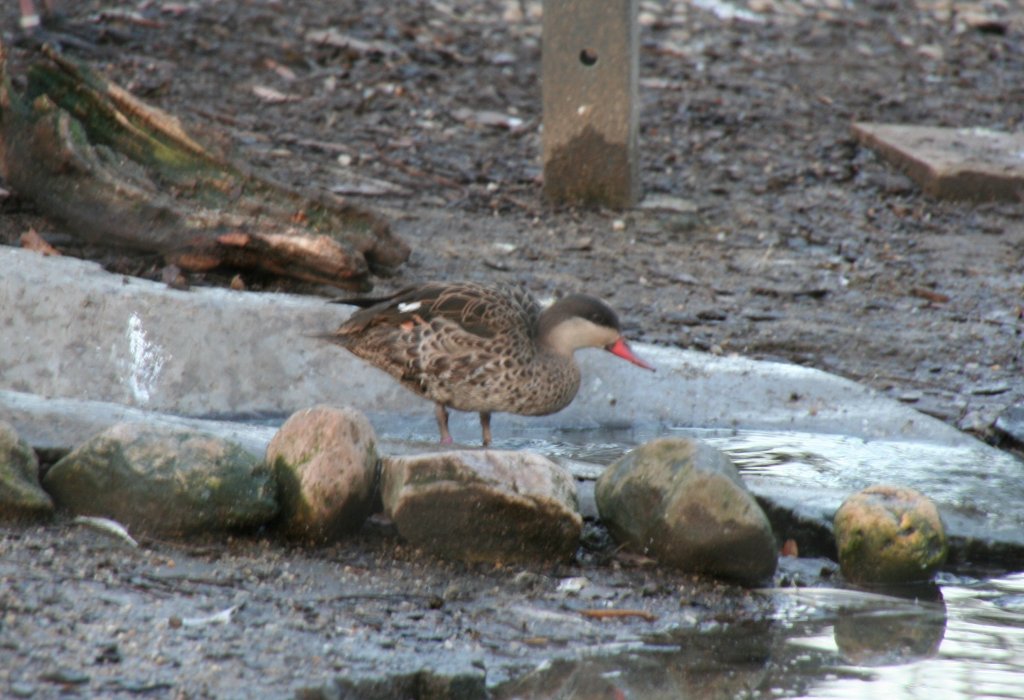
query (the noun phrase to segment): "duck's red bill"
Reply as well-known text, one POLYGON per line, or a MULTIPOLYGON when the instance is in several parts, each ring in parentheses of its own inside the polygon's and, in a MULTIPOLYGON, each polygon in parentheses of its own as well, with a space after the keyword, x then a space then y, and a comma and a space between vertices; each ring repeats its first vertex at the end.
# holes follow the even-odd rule
POLYGON ((635 355, 622 337, 620 337, 613 343, 606 348, 609 352, 634 364, 650 371, 655 371, 655 368, 635 355))

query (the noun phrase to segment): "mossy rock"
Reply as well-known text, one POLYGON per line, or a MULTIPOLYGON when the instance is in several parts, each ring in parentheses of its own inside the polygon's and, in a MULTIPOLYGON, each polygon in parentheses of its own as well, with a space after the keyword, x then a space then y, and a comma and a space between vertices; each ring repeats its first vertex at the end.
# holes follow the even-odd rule
POLYGON ((919 492, 910 488, 887 485, 875 485, 854 494, 841 505, 833 518, 839 560, 843 575, 850 582, 859 584, 900 585, 930 580, 946 560, 948 548, 944 527, 935 503, 919 492))

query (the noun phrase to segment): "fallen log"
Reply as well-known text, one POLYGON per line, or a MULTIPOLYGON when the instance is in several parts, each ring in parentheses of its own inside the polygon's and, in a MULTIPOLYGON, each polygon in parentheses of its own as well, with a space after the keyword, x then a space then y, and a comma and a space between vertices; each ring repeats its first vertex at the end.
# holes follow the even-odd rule
POLYGON ((387 274, 408 259, 409 249, 378 214, 335 197, 303 195, 250 172, 188 135, 175 117, 148 105, 97 74, 45 45, 24 72, 23 91, 15 91, 6 48, 0 45, 0 171, 8 186, 34 203, 43 215, 59 223, 70 233, 94 244, 160 253, 168 263, 192 272, 224 267, 255 269, 286 277, 360 291, 371 289, 370 273, 387 274))

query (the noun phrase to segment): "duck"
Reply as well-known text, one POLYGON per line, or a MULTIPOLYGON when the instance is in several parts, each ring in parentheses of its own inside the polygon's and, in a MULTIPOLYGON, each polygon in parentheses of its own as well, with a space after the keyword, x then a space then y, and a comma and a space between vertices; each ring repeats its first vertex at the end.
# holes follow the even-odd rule
POLYGON ((617 314, 599 298, 583 294, 568 294, 544 309, 523 286, 505 283, 491 285, 471 282, 432 282, 404 288, 386 297, 337 300, 361 308, 325 338, 391 375, 413 393, 433 401, 441 444, 452 444, 448 423, 450 410, 479 413, 483 447, 492 444, 491 414, 499 412, 530 416, 548 415, 563 409, 576 397, 582 376, 573 354, 581 348, 601 348, 648 371, 655 368, 634 354, 623 335, 617 314))

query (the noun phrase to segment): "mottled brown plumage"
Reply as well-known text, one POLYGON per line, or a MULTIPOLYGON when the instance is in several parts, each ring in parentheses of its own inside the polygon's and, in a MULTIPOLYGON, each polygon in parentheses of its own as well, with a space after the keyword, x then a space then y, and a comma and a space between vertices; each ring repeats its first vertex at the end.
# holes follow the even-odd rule
POLYGON ((488 286, 474 283, 432 283, 404 289, 387 298, 348 300, 344 302, 366 307, 352 315, 330 339, 395 377, 410 390, 435 402, 441 442, 452 442, 447 425, 449 408, 480 413, 484 446, 491 442, 489 421, 492 411, 538 416, 556 412, 569 404, 579 390, 580 374, 572 353, 582 347, 601 347, 640 366, 652 369, 632 353, 622 337, 616 314, 599 299, 583 295, 569 295, 543 311, 527 290, 511 285, 488 286))

